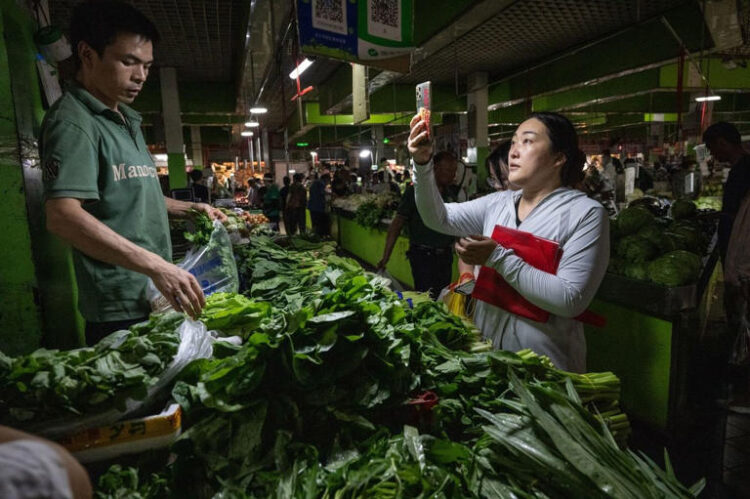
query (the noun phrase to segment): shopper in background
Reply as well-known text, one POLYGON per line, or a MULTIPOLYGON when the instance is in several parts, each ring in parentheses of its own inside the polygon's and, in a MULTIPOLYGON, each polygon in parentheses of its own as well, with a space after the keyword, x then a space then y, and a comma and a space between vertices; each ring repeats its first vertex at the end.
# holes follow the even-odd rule
POLYGON ((288 218, 287 235, 293 235, 297 232, 306 232, 306 218, 307 192, 303 184, 304 176, 300 173, 293 174, 293 182, 290 186, 286 204, 288 212, 288 218))
POLYGON ((265 190, 263 196, 263 214, 269 219, 272 230, 278 231, 279 229, 281 202, 280 190, 274 181, 271 174, 264 174, 264 186, 265 190))
POLYGON ((79 3, 73 9, 70 32, 76 67, 75 81, 47 112, 41 130, 39 146, 44 175, 46 222, 48 230, 72 244, 79 297, 79 308, 86 321, 86 340, 90 345, 110 333, 146 319, 150 311, 146 290, 149 278, 175 309, 197 317, 205 303, 202 290, 194 276, 171 263, 171 246, 168 216, 183 218, 200 211, 214 218, 227 218, 221 212, 204 203, 190 203, 170 199, 162 194, 154 165, 141 131, 141 116, 125 104, 132 103, 144 85, 153 61, 153 45, 160 39, 157 29, 143 14, 127 3, 101 0, 79 3))
POLYGON ((257 208, 261 206, 261 202, 259 193, 259 189, 257 181, 253 176, 248 181, 247 200, 249 205, 253 208, 257 208))
POLYGON ((718 240, 720 255, 724 263, 734 220, 737 214, 741 202, 750 187, 750 154, 742 147, 740 133, 734 125, 726 122, 718 122, 707 128, 703 135, 703 140, 716 161, 729 164, 731 168, 723 189, 722 209, 718 232, 718 240))
POLYGON ((209 201, 209 192, 207 187, 201 183, 203 178, 203 172, 197 169, 193 169, 190 173, 190 177, 192 182, 192 186, 191 187, 193 195, 193 199, 195 202, 208 203, 209 201))
POLYGON ((615 205, 619 200, 616 195, 617 175, 617 167, 612 157, 609 149, 603 149, 601 157, 601 163, 599 169, 600 172, 605 181, 605 184, 602 192, 611 191, 612 201, 615 205))
POLYGON ((321 177, 317 179, 310 185, 309 194, 308 208, 310 212, 311 221, 314 232, 319 236, 323 237, 329 235, 329 219, 327 209, 326 189, 330 181, 330 174, 324 173, 321 177))
MULTIPOLYGON (((377 266, 378 271, 384 269, 389 261, 394 246, 404 226, 408 224, 409 242, 408 259, 410 263, 415 289, 419 291, 428 291, 433 299, 437 297, 441 290, 450 283, 453 265, 453 245, 455 238, 427 227, 421 217, 415 202, 414 187, 410 185, 406 188, 397 212, 388 229, 383 255, 377 266)), ((443 151, 434 156, 436 189, 441 198, 449 202, 455 201, 455 197, 451 197, 449 188, 454 180, 457 168, 457 159, 451 152, 443 151)))
POLYGON ((28 498, 43 499, 87 499, 92 497, 92 486, 87 472, 70 453, 58 444, 5 426, 0 426, 0 497, 7 499, 24 499, 28 498))
POLYGON ((573 125, 562 114, 534 113, 518 127, 513 137, 509 154, 509 181, 521 190, 499 192, 463 203, 445 203, 439 191, 430 142, 423 122, 417 114, 412 120, 408 146, 414 162, 416 205, 427 226, 435 230, 461 238, 456 245, 456 251, 465 263, 490 267, 527 300, 552 314, 547 322, 535 322, 484 302, 477 302, 474 320, 483 333, 496 347, 513 351, 527 348, 549 357, 558 368, 585 373, 586 346, 582 323, 573 319, 583 313, 593 298, 605 273, 609 256, 609 229, 607 213, 602 206, 571 187, 582 179, 585 156, 578 146, 578 139, 573 125), (560 244, 563 254, 555 275, 538 270, 490 238, 496 225, 517 229, 560 244))
POLYGON ((282 178, 283 185, 279 192, 280 198, 281 215, 285 229, 285 231, 288 230, 289 225, 288 216, 288 210, 286 204, 288 196, 291 183, 291 178, 287 175, 282 178))

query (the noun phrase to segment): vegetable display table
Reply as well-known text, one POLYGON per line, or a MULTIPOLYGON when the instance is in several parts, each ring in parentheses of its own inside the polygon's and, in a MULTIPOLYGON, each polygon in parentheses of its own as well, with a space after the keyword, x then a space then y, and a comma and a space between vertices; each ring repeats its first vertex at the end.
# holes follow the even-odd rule
POLYGON ((673 288, 669 288, 608 273, 603 281, 590 310, 607 317, 607 325, 603 328, 585 327, 588 348, 587 369, 591 371, 612 370, 622 381, 621 404, 631 417, 670 435, 677 427, 688 397, 691 358, 695 349, 701 328, 702 316, 712 295, 717 276, 718 253, 714 250, 704 260, 702 275, 696 284, 673 288))

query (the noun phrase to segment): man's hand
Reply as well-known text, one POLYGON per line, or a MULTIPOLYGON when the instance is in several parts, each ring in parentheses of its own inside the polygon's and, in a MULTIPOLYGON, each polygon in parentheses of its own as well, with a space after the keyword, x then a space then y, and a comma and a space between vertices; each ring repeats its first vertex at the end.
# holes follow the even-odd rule
POLYGON ((420 164, 426 164, 432 158, 433 148, 425 122, 421 119, 419 113, 412 118, 410 125, 410 134, 408 140, 408 149, 415 163, 420 164))
POLYGON ((197 319, 206 303, 203 292, 199 284, 193 275, 186 271, 168 262, 164 261, 162 265, 158 266, 150 275, 156 287, 169 302, 176 311, 186 313, 194 319, 197 319))
POLYGON ((223 223, 227 221, 228 217, 219 209, 213 207, 208 204, 204 203, 193 203, 191 208, 195 211, 205 213, 213 220, 218 220, 223 223))
POLYGON ((462 261, 470 265, 484 265, 497 247, 497 242, 490 238, 479 235, 473 235, 468 238, 461 238, 455 245, 456 251, 462 261))

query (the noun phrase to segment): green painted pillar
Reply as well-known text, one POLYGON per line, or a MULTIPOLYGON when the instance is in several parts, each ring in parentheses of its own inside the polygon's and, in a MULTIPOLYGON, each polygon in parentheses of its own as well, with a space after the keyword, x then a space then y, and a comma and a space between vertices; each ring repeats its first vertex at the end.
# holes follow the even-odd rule
POLYGON ((10 2, 3 0, 0 11, 0 102, 0 194, 3 200, 3 208, 0 212, 0 231, 5 242, 0 251, 0 322, 0 350, 11 355, 22 353, 39 344, 41 337, 41 320, 35 302, 34 292, 36 285, 23 182, 23 171, 20 164, 18 139, 13 99, 10 82, 10 72, 6 41, 5 14, 10 2))
POLYGON ((27 353, 41 346, 52 348, 70 348, 82 345, 83 320, 78 313, 76 303, 77 296, 70 247, 46 231, 44 218, 41 173, 36 142, 44 112, 36 65, 36 49, 32 38, 36 26, 26 10, 11 0, 0 0, 0 128, 0 195, 3 199, 3 208, 0 212, 0 232, 8 243, 0 252, 0 349, 11 354, 27 353))
POLYGON ((170 189, 187 188, 187 175, 185 171, 185 164, 184 147, 180 109, 179 94, 177 83, 176 67, 165 67, 160 69, 160 79, 163 115, 165 129, 166 143, 168 158, 169 182, 170 189))

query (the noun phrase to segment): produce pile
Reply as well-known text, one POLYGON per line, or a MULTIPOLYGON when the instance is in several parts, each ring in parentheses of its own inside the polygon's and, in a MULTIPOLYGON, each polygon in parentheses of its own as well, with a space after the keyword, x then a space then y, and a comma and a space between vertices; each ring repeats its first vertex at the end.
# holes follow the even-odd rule
POLYGON ((611 373, 576 375, 556 370, 547 359, 526 351, 518 354, 491 350, 471 324, 448 313, 444 306, 415 295, 408 302, 388 289, 386 279, 364 272, 355 262, 336 256, 333 244, 291 239, 284 248, 264 236, 235 251, 246 286, 243 294, 216 294, 211 296, 201 318, 209 328, 244 338, 241 346, 217 343, 213 358, 194 361, 180 375, 171 393, 184 409, 185 431, 173 446, 174 461, 168 466, 137 469, 114 466, 98 481, 98 497, 386 497, 693 497, 701 490, 702 482, 689 489, 679 483, 668 465, 666 473, 644 457, 621 448, 630 428, 618 405, 620 383, 611 373))
POLYGON ((671 218, 657 217, 648 209, 642 206, 631 206, 622 211, 610 225, 611 239, 611 255, 608 271, 634 279, 648 281, 668 287, 674 287, 694 283, 699 278, 702 267, 702 258, 706 255, 711 238, 715 229, 714 222, 700 218, 696 204, 687 200, 676 200, 671 207, 671 218))
POLYGON ((107 411, 113 406, 123 409, 127 399, 141 400, 175 356, 180 340, 177 328, 185 320, 182 314, 170 313, 152 315, 149 321, 109 335, 95 346, 66 351, 40 349, 28 355, 11 358, 0 353, 0 423, 22 429, 32 425, 38 427, 46 421, 57 421, 81 415, 107 411))
POLYGON ((347 211, 355 213, 355 221, 362 226, 368 228, 376 228, 383 218, 390 218, 395 211, 399 199, 392 193, 388 192, 379 194, 356 194, 334 200, 333 206, 347 211))

